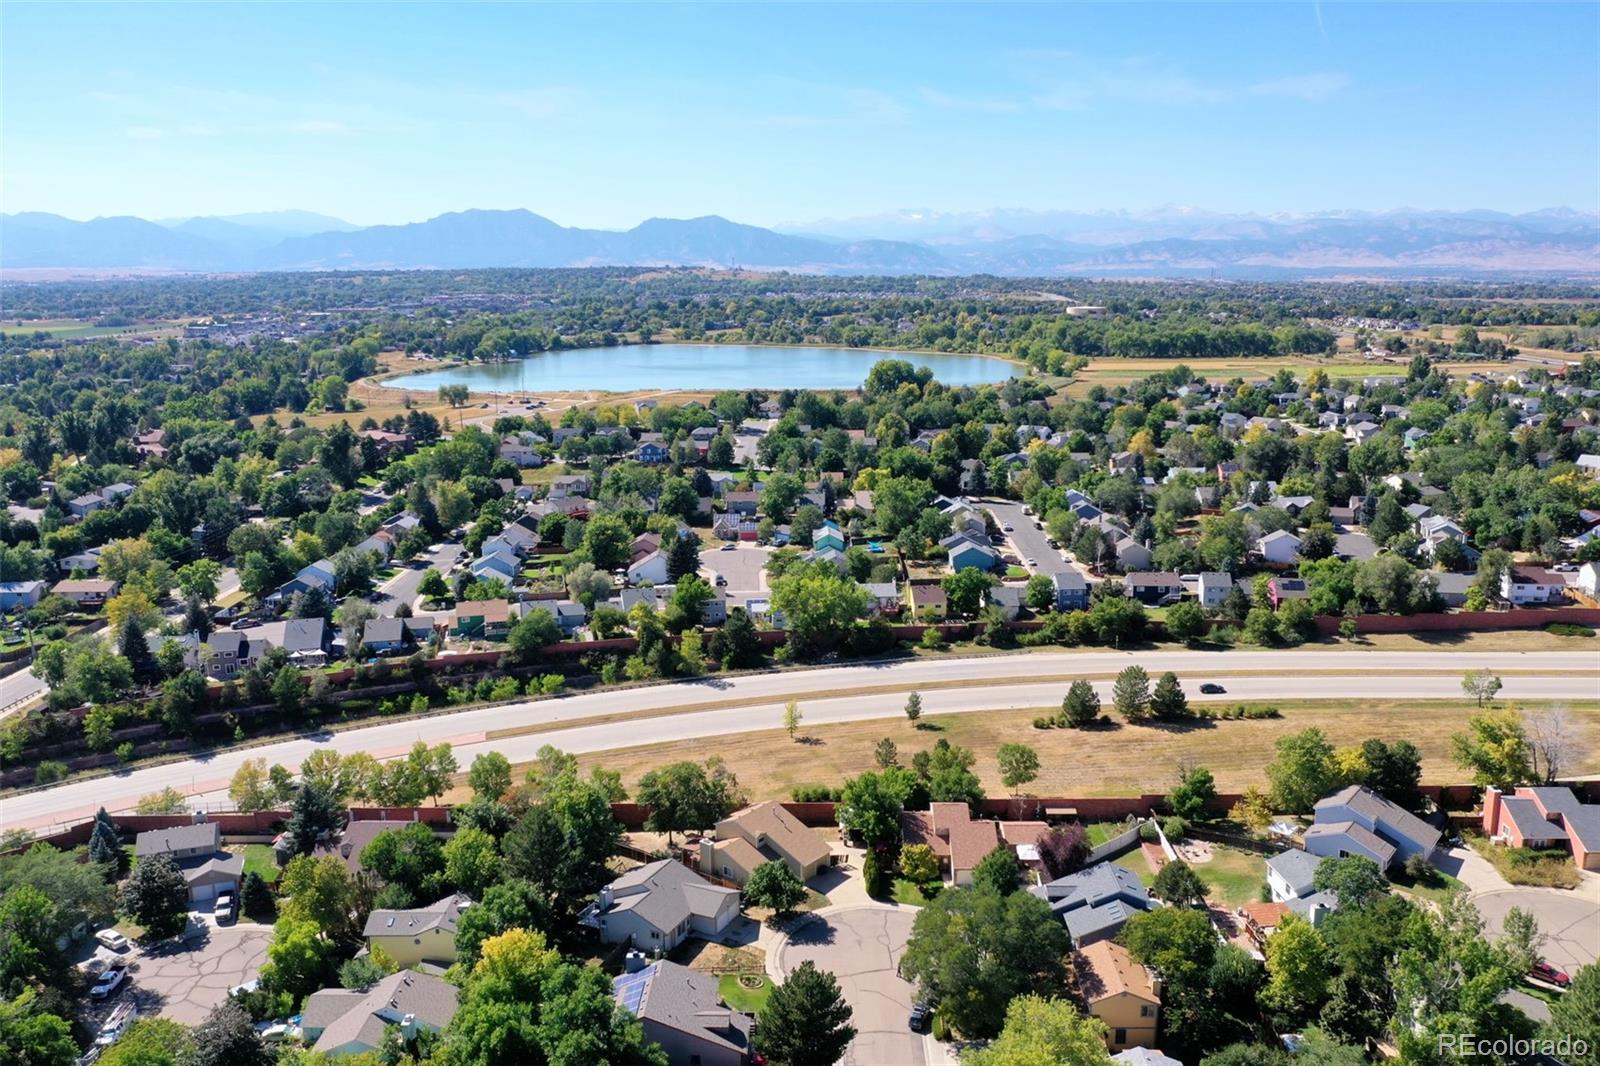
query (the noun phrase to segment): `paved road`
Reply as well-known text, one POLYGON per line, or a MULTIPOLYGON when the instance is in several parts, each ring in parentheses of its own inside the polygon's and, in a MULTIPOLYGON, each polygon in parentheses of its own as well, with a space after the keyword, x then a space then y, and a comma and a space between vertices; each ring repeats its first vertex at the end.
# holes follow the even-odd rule
POLYGON ((401 603, 414 604, 421 581, 429 569, 437 569, 445 575, 463 559, 466 553, 462 545, 455 543, 444 543, 432 547, 417 559, 404 565, 399 573, 381 584, 377 590, 383 594, 383 599, 373 602, 378 611, 391 611, 401 603))
POLYGON ((295 768, 317 747, 369 752, 381 759, 403 755, 415 740, 452 743, 463 767, 483 751, 500 751, 513 761, 528 761, 544 743, 577 753, 777 728, 786 699, 801 699, 807 725, 899 716, 903 699, 860 689, 906 690, 939 683, 965 683, 959 687, 923 689, 924 714, 1058 706, 1068 678, 1097 675, 1096 689, 1109 702, 1112 674, 1135 662, 1154 674, 1173 669, 1193 702, 1320 698, 1460 698, 1460 675, 1469 667, 1540 672, 1503 677, 1502 699, 1600 699, 1600 677, 1591 654, 1566 652, 1486 653, 1343 651, 1117 652, 1097 651, 898 661, 868 665, 709 678, 485 708, 323 734, 66 784, 0 801, 0 823, 28 828, 79 820, 103 804, 113 811, 129 809, 140 796, 171 786, 207 802, 222 801, 231 776, 246 758, 260 757, 295 768), (523 726, 554 726, 544 731, 488 741, 485 732, 523 726), (1200 695, 1198 685, 1209 679, 1221 679, 1227 694, 1200 695), (652 712, 660 716, 594 723, 596 717, 652 712), (1232 671, 1259 671, 1259 676, 1225 677, 1232 671))
POLYGON ((33 675, 30 668, 25 668, 0 679, 0 721, 20 710, 35 699, 42 696, 48 691, 48 687, 44 681, 33 675))
POLYGON ((703 550, 700 557, 702 571, 708 571, 714 576, 722 576, 726 581, 726 591, 731 594, 753 594, 761 592, 766 586, 764 571, 771 554, 770 548, 741 544, 732 550, 709 549, 703 550))
POLYGON ((1002 529, 1009 524, 1013 531, 1004 534, 1010 541, 1020 561, 1034 560, 1035 565, 1027 568, 1032 572, 1049 575, 1074 569, 1072 564, 1064 558, 1060 551, 1049 546, 1047 533, 1034 525, 1034 517, 1023 514, 1023 505, 1017 503, 991 502, 982 505, 993 514, 1002 529))
POLYGON ((841 1060, 847 1066, 873 1066, 884 1063, 920 1066, 926 1061, 923 1036, 909 1030, 909 1014, 915 990, 897 974, 897 966, 915 920, 915 909, 873 904, 824 910, 799 924, 777 950, 776 966, 786 976, 808 960, 819 969, 835 974, 843 997, 852 1008, 857 1035, 841 1060))

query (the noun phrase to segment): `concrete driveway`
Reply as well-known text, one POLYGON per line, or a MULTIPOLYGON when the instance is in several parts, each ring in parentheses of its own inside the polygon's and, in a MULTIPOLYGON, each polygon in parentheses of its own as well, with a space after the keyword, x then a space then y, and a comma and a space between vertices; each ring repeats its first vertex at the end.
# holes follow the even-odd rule
POLYGON ((123 991, 106 1004, 94 1004, 88 1020, 96 1027, 117 1003, 130 998, 138 1005, 141 1016, 160 1016, 187 1025, 197 1025, 226 998, 230 988, 255 979, 266 958, 266 950, 272 936, 272 926, 247 922, 218 926, 205 915, 203 932, 184 942, 171 941, 149 947, 137 946, 120 955, 98 947, 95 957, 108 960, 119 958, 127 961, 130 979, 123 991))
POLYGON ((859 1033, 841 1061, 848 1066, 876 1066, 890 1062, 902 1066, 924 1066, 928 1061, 924 1036, 908 1029, 909 1011, 914 998, 913 987, 897 975, 897 967, 914 922, 916 910, 876 904, 823 908, 795 926, 769 955, 769 968, 784 978, 806 961, 834 974, 853 1013, 852 1023, 859 1033))

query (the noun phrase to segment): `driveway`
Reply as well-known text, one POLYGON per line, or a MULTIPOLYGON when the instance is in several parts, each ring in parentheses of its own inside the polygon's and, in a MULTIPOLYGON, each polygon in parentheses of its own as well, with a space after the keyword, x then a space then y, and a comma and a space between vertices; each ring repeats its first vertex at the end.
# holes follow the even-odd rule
POLYGON ((137 946, 120 955, 98 947, 95 957, 109 961, 118 957, 128 962, 129 978, 124 990, 107 1003, 92 1006, 89 1020, 96 1028, 116 1003, 132 998, 143 1016, 160 1016, 187 1025, 197 1025, 226 998, 230 988, 255 979, 266 958, 266 949, 272 937, 272 926, 245 922, 216 927, 208 914, 201 916, 205 926, 203 933, 183 942, 170 941, 148 947, 137 946))
POLYGON ((908 1029, 908 1016, 914 997, 913 987, 895 972, 915 919, 915 909, 870 904, 822 909, 797 925, 769 956, 769 970, 775 969, 779 977, 786 977, 806 961, 834 974, 853 1013, 852 1023, 859 1032, 841 1062, 850 1066, 877 1066, 888 1062, 903 1066, 924 1066, 928 1061, 924 1036, 908 1029))

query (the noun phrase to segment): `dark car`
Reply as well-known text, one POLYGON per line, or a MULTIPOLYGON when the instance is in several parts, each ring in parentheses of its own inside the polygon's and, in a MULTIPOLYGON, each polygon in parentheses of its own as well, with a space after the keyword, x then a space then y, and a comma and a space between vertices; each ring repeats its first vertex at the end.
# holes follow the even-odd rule
POLYGON ((911 1009, 908 1021, 910 1030, 919 1033, 927 1031, 931 1023, 932 1011, 928 1004, 919 1002, 914 1004, 911 1009))
POLYGON ((1570 983, 1570 978, 1568 974, 1552 966, 1541 959, 1533 964, 1529 972, 1529 976, 1538 980, 1564 988, 1568 987, 1570 983))
POLYGON ((1203 683, 1200 687, 1199 691, 1203 694, 1224 694, 1226 691, 1222 685, 1215 683, 1203 683))

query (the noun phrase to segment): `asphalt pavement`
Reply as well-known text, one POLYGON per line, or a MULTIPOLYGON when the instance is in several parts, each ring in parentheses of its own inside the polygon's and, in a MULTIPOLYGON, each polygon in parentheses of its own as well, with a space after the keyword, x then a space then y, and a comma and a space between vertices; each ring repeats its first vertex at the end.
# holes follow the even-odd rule
POLYGON ((992 514, 1002 530, 1009 525, 1013 530, 1002 533, 1009 541, 1015 554, 1025 564, 1031 558, 1035 564, 1027 567, 1032 573, 1049 575, 1074 569, 1073 565, 1065 558, 1060 550, 1050 547, 1047 533, 1034 525, 1036 517, 1023 514, 1023 505, 1018 503, 987 502, 982 505, 992 514))
POLYGON ((1244 700, 1376 698, 1460 699, 1460 675, 1470 668, 1526 672, 1504 676, 1500 699, 1600 699, 1600 677, 1592 654, 1567 652, 1489 653, 1342 651, 1232 651, 1220 653, 1183 651, 1072 652, 897 660, 872 664, 706 678, 481 708, 324 733, 67 783, 0 800, 0 824, 33 828, 80 820, 102 805, 113 811, 128 810, 141 796, 171 786, 203 802, 224 802, 230 777, 247 757, 297 767, 313 750, 366 751, 383 760, 403 756, 415 741, 450 742, 462 767, 483 752, 498 751, 514 762, 530 760, 544 743, 577 753, 778 728, 788 698, 802 700, 807 726, 899 716, 903 700, 887 695, 938 683, 965 683, 922 691, 925 715, 1058 705, 1069 678, 1091 676, 1103 700, 1109 700, 1112 674, 1135 662, 1153 674, 1176 671, 1192 703, 1244 700), (542 730, 490 740, 487 732, 531 725, 542 730), (1199 684, 1220 679, 1227 691, 1216 696, 1198 693, 1199 684), (637 717, 598 722, 587 720, 620 714, 637 717), (1226 676, 1249 670, 1255 676, 1226 676))
POLYGON ((377 591, 383 595, 373 602, 380 612, 391 611, 401 603, 414 604, 421 581, 429 569, 436 569, 448 577, 449 571, 463 559, 466 553, 464 547, 457 543, 443 543, 431 547, 415 560, 403 564, 400 572, 380 585, 377 591))

